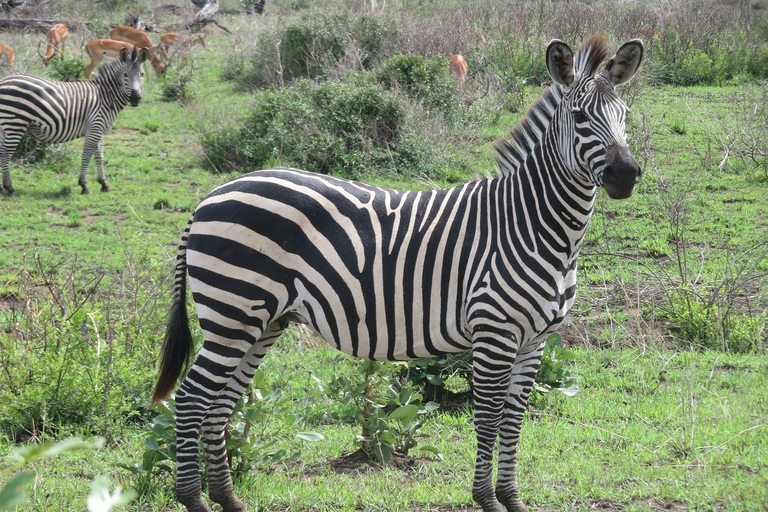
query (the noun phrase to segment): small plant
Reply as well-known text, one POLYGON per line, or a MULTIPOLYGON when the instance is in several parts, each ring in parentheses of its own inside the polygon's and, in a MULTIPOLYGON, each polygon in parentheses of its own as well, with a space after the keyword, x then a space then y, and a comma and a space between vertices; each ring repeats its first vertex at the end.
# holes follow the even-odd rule
POLYGON ((355 420, 362 428, 361 434, 356 437, 361 449, 381 464, 386 464, 395 453, 407 456, 414 447, 440 456, 439 450, 432 445, 418 445, 418 438, 422 436, 421 429, 431 413, 440 407, 436 402, 422 403, 423 396, 405 387, 400 388, 397 384, 395 367, 407 365, 407 363, 390 364, 368 360, 356 362, 362 376, 361 380, 340 376, 327 385, 316 379, 328 396, 335 400, 354 404, 355 420))
POLYGON ((567 396, 575 396, 581 389, 577 382, 579 377, 568 370, 568 364, 576 358, 573 352, 561 346, 562 338, 560 334, 556 333, 551 333, 545 342, 544 351, 541 364, 535 380, 534 387, 537 391, 544 393, 548 392, 553 389, 557 389, 567 396))
POLYGON ((166 79, 163 83, 161 89, 161 96, 164 102, 178 102, 183 105, 190 103, 195 99, 196 95, 193 87, 191 83, 192 76, 187 73, 175 72, 171 71, 166 79))
POLYGON ((50 60, 49 72, 52 78, 61 81, 75 81, 84 79, 85 64, 79 60, 62 58, 50 60))
MULTIPOLYGON (((91 441, 84 441, 78 438, 74 438, 52 443, 36 444, 16 451, 9 457, 13 462, 10 466, 0 471, 0 476, 4 476, 12 471, 16 470, 38 460, 77 450, 102 448, 104 442, 104 438, 97 438, 91 441)), ((89 512, 107 512, 130 502, 135 497, 135 492, 129 490, 124 492, 120 487, 116 487, 113 493, 109 492, 109 479, 105 476, 99 476, 93 481, 90 495, 87 499, 87 507, 89 512)), ((0 489, 0 511, 13 510, 26 499, 26 489, 34 480, 36 475, 35 471, 21 471, 3 485, 0 489)))
MULTIPOLYGON (((252 384, 237 404, 229 421, 226 433, 228 459, 234 475, 243 476, 255 466, 273 466, 282 462, 299 458, 302 448, 292 441, 311 442, 323 441, 324 437, 317 432, 296 432, 290 435, 285 432, 292 432, 304 419, 303 415, 292 412, 292 403, 278 391, 273 391, 267 394, 262 393, 268 386, 265 373, 260 368, 255 374, 252 384)), ((147 496, 164 475, 173 475, 172 463, 176 461, 176 438, 175 427, 176 409, 174 400, 157 405, 157 414, 150 423, 141 462, 119 465, 136 476, 136 488, 140 495, 147 496)), ((200 451, 200 466, 205 469, 204 454, 200 451)))

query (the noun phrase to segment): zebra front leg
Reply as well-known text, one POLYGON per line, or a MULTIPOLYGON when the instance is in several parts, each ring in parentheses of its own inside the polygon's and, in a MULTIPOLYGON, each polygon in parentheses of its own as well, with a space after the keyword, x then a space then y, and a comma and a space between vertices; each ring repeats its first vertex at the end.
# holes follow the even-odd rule
POLYGON ((517 349, 515 338, 508 334, 494 333, 483 333, 473 339, 473 398, 475 410, 474 422, 477 439, 477 453, 474 479, 472 492, 473 498, 482 508, 484 512, 502 512, 502 508, 496 498, 492 480, 493 456, 498 435, 506 394, 517 349))
POLYGON ((109 186, 105 177, 103 169, 103 136, 99 139, 96 150, 94 154, 94 158, 96 162, 98 175, 98 181, 101 185, 101 191, 105 192, 109 191, 109 186))
POLYGON ((497 499, 504 505, 508 512, 529 512, 527 508, 520 498, 517 481, 517 450, 523 418, 527 408, 528 398, 541 362, 544 342, 532 342, 532 350, 518 354, 512 372, 508 388, 500 430, 498 468, 496 492, 497 499))
POLYGON ((92 133, 88 133, 85 138, 81 160, 81 168, 78 183, 81 187, 81 194, 86 195, 91 193, 87 184, 87 172, 90 160, 97 148, 98 144, 98 139, 90 134, 92 133))
POLYGON ((253 345, 243 358, 224 389, 218 396, 203 423, 204 442, 208 476, 208 492, 210 499, 221 505, 224 512, 247 512, 244 504, 235 496, 227 454, 224 432, 235 406, 252 380, 266 353, 283 331, 283 327, 276 323, 271 324, 260 340, 253 345))
POLYGON ((2 184, 9 196, 15 195, 15 191, 12 185, 9 168, 11 159, 21 139, 23 133, 27 127, 23 126, 20 131, 9 132, 0 125, 0 166, 2 169, 2 184))

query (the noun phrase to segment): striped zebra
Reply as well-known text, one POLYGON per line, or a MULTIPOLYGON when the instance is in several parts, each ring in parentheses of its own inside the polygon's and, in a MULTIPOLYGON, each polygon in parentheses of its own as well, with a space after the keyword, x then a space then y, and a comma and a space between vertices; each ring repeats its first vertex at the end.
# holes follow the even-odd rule
POLYGON ((638 39, 623 45, 600 73, 597 69, 607 55, 607 44, 595 35, 584 42, 575 56, 567 44, 554 39, 547 48, 546 63, 554 84, 498 147, 499 175, 448 189, 418 192, 396 191, 293 169, 276 169, 250 173, 214 189, 197 207, 183 234, 176 262, 173 301, 154 401, 166 399, 188 364, 193 344, 185 304, 188 276, 205 342, 177 393, 177 498, 192 512, 210 512, 202 497, 198 460, 198 438, 202 430, 209 482, 209 497, 227 512, 246 511, 242 502, 234 496, 223 432, 231 413, 271 345, 290 321, 307 324, 338 350, 372 360, 405 360, 472 350, 477 455, 472 496, 485 512, 526 511, 517 486, 516 451, 522 422, 547 335, 558 328, 573 302, 576 286, 576 259, 592 213, 597 188, 602 186, 611 198, 629 198, 641 172, 626 144, 625 120, 628 109, 613 88, 631 79, 642 61, 643 45, 638 39), (494 489, 491 466, 498 441, 498 476, 494 489))
POLYGON ((81 137, 85 137, 79 181, 83 194, 90 193, 85 177, 91 157, 95 159, 98 171, 98 179, 103 192, 109 189, 103 170, 103 143, 105 132, 111 129, 118 114, 128 103, 135 107, 140 103, 143 83, 143 72, 140 65, 147 59, 148 53, 145 48, 139 52, 134 48, 132 53, 122 49, 118 60, 101 69, 98 76, 92 81, 62 82, 31 75, 12 75, 0 81, 0 163, 2 167, 3 188, 10 196, 15 194, 9 171, 10 160, 24 133, 28 132, 37 139, 47 143, 67 142, 81 137))

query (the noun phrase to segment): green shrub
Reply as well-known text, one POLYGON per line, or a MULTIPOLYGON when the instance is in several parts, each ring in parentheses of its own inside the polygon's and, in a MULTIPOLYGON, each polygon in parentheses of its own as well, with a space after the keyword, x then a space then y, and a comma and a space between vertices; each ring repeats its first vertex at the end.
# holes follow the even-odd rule
POLYGON ((397 55, 392 57, 375 70, 375 76, 385 89, 397 89, 401 90, 410 97, 421 102, 430 110, 435 110, 447 115, 455 111, 460 103, 458 95, 459 91, 457 83, 448 75, 448 67, 446 59, 440 57, 428 59, 418 55, 397 55))
POLYGON ((667 317, 673 325, 672 330, 676 337, 699 348, 739 352, 749 351, 757 347, 765 331, 768 317, 765 313, 755 316, 745 315, 731 310, 717 300, 706 300, 687 287, 681 286, 678 290, 668 293, 667 317))
POLYGON ((84 79, 85 64, 79 60, 63 58, 64 59, 54 58, 49 62, 49 73, 52 78, 56 80, 67 81, 75 81, 84 79))
POLYGON ((376 86, 363 83, 316 83, 305 81, 277 92, 267 91, 256 94, 254 109, 241 128, 227 127, 218 132, 204 134, 202 143, 207 159, 214 168, 223 171, 235 169, 254 170, 277 162, 318 172, 353 178, 380 173, 405 170, 430 174, 430 152, 405 129, 405 114, 397 96, 376 86))
POLYGON ((338 74, 337 69, 342 68, 369 70, 378 64, 386 55, 396 32, 393 23, 384 19, 366 15, 352 17, 346 14, 329 14, 315 13, 282 27, 268 31, 261 35, 252 56, 244 60, 235 58, 225 67, 222 78, 240 82, 244 87, 281 86, 289 82, 307 78, 324 78, 338 74))

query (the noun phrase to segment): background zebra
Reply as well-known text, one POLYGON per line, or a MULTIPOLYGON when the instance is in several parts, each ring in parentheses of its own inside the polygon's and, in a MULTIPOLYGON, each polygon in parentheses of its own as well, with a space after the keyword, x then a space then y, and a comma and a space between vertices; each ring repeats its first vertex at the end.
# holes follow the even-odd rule
POLYGON ((0 163, 2 167, 3 188, 11 195, 15 194, 9 171, 10 160, 24 133, 28 131, 32 136, 46 143, 67 142, 81 137, 85 137, 79 181, 83 194, 90 193, 85 177, 92 154, 95 158, 98 171, 98 180, 104 192, 109 188, 103 173, 103 141, 105 132, 112 127, 117 115, 129 102, 135 107, 140 103, 143 83, 143 72, 140 65, 147 59, 148 52, 144 48, 138 54, 135 48, 130 55, 126 49, 121 50, 120 59, 101 69, 94 81, 62 82, 31 75, 12 75, 0 81, 0 163))
POLYGON ((401 192, 291 169, 253 172, 217 188, 199 204, 183 235, 177 256, 173 303, 154 400, 167 397, 187 363, 192 347, 185 302, 187 273, 204 335, 204 345, 177 394, 177 497, 192 512, 210 511, 202 498, 198 462, 198 436, 202 428, 209 478, 209 496, 228 512, 246 510, 233 493, 223 433, 233 409, 268 349, 290 321, 305 323, 340 350, 364 358, 398 361, 472 349, 475 422, 478 443, 473 496, 486 512, 525 511, 516 482, 516 450, 528 396, 538 368, 546 336, 559 326, 575 298, 576 258, 592 213, 597 187, 603 186, 611 198, 630 197, 641 171, 626 146, 625 123, 627 108, 613 88, 631 79, 642 61, 643 45, 637 40, 624 44, 600 74, 596 71, 608 52, 601 37, 585 40, 576 56, 566 44, 552 40, 547 51, 547 68, 555 83, 498 148, 500 175, 449 189, 423 192, 401 192), (498 438, 498 479, 494 490, 492 479, 493 453, 498 438))

